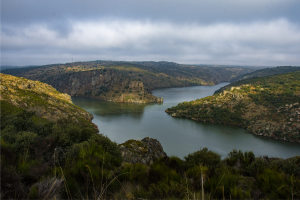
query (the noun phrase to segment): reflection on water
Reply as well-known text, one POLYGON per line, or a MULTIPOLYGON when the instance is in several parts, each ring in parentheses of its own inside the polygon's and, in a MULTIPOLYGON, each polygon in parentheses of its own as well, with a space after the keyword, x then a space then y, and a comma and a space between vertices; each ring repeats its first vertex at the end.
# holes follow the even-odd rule
POLYGON ((120 116, 125 114, 131 117, 137 118, 141 118, 143 115, 146 106, 150 106, 152 104, 132 104, 120 103, 101 101, 95 100, 87 98, 85 98, 73 97, 73 101, 76 105, 85 109, 94 114, 105 117, 106 116, 113 116, 115 117, 120 116))
POLYGON ((189 101, 211 95, 216 90, 229 83, 222 83, 215 86, 200 86, 180 88, 172 88, 153 90, 153 95, 165 98, 163 104, 136 104, 116 103, 76 97, 72 98, 74 104, 84 109, 93 114, 94 118, 93 122, 99 127, 101 133, 105 134, 112 140, 118 143, 122 143, 130 139, 142 139, 145 137, 150 137, 158 139, 161 143, 168 155, 176 155, 182 158, 186 155, 205 147, 225 156, 234 148, 246 151, 252 151, 257 155, 265 155, 285 158, 300 154, 300 145, 295 143, 291 143, 253 135, 243 129, 228 125, 216 124, 193 121, 188 119, 174 118, 164 112, 168 108, 174 106, 183 101, 189 101))

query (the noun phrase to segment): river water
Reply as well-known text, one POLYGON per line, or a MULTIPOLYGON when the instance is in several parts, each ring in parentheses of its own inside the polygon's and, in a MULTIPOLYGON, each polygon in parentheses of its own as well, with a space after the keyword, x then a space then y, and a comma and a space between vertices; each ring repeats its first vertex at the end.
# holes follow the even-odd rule
POLYGON ((165 110, 184 101, 189 101, 205 97, 213 94, 215 90, 229 83, 221 83, 214 86, 198 86, 178 88, 173 88, 159 89, 152 91, 152 94, 159 97, 163 97, 164 101, 163 104, 137 104, 115 103, 77 97, 72 97, 73 103, 91 113, 94 117, 93 121, 98 127, 101 133, 108 136, 112 140, 118 143, 122 143, 130 139, 142 139, 146 137, 154 138, 160 141, 165 151, 169 156, 175 155, 181 158, 204 147, 214 151, 225 157, 233 148, 244 151, 253 151, 256 156, 265 155, 272 157, 288 158, 296 155, 300 155, 300 144, 287 142, 254 135, 243 129, 229 125, 227 125, 199 122, 188 119, 174 118, 167 114, 165 110))

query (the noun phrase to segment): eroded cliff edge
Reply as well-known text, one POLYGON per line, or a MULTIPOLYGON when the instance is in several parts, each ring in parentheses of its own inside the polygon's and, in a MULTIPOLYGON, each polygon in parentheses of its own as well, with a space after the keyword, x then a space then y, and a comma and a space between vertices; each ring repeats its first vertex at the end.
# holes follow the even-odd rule
POLYGON ((257 68, 245 68, 229 66, 200 66, 184 65, 171 62, 133 62, 111 61, 92 61, 88 62, 78 62, 62 64, 56 64, 41 66, 22 68, 4 70, 3 73, 26 78, 32 80, 37 80, 49 84, 57 89, 58 91, 67 93, 72 96, 78 96, 117 102, 139 103, 162 102, 162 98, 152 96, 150 90, 161 88, 180 87, 202 85, 214 85, 224 81, 228 81, 238 75, 244 74, 255 70, 257 68))
POLYGON ((44 81, 49 84, 61 92, 66 93, 72 96, 87 97, 102 100, 116 102, 139 103, 162 102, 163 100, 162 98, 153 96, 151 93, 146 90, 142 81, 138 80, 132 80, 126 77, 114 70, 110 69, 100 69, 96 70, 93 70, 76 72, 72 73, 58 74, 54 75, 46 80, 44 81))

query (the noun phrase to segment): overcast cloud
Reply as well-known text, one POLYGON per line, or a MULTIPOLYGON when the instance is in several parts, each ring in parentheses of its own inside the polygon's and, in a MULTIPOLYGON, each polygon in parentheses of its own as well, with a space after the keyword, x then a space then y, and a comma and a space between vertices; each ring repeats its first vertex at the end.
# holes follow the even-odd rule
POLYGON ((74 61, 107 60, 164 61, 171 61, 186 64, 226 64, 249 65, 300 65, 300 1, 271 0, 265 1, 254 0, 248 1, 233 0, 187 1, 167 0, 161 1, 151 0, 112 0, 108 1, 92 0, 87 1, 67 0, 62 1, 54 0, 50 1, 30 0, 23 1, 15 0, 1 0, 1 65, 36 65, 71 62, 73 57, 74 61))

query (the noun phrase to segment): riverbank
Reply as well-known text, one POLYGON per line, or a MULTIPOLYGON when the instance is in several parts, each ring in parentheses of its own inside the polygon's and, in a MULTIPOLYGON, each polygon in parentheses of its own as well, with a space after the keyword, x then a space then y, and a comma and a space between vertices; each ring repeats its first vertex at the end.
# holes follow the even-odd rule
POLYGON ((200 121, 224 124, 229 124, 241 127, 256 135, 282 140, 290 142, 300 143, 300 113, 299 80, 300 71, 285 74, 259 78, 241 81, 230 86, 225 90, 220 93, 200 99, 193 100, 189 102, 180 103, 176 106, 168 108, 165 112, 170 113, 172 117, 182 117, 200 121))

